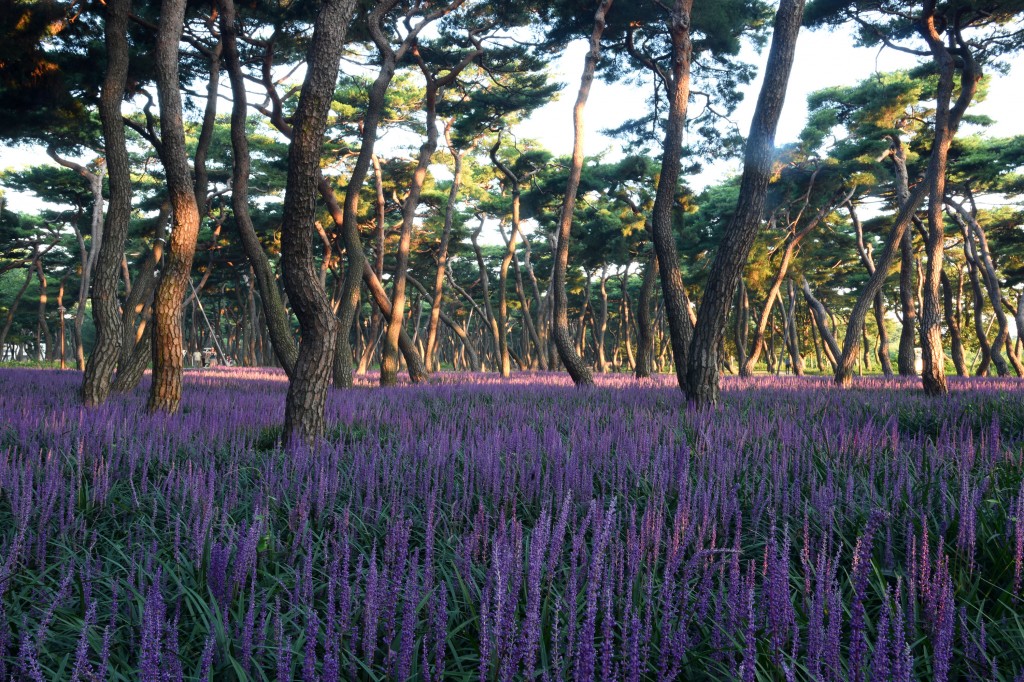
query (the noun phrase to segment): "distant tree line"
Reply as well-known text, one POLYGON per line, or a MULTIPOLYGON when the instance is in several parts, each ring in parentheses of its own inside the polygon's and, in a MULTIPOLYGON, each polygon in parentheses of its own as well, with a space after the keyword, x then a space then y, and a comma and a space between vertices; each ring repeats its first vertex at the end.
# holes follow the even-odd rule
POLYGON ((83 371, 82 400, 92 406, 135 386, 151 366, 150 410, 177 410, 185 362, 209 347, 223 363, 282 367, 289 378, 285 432, 306 441, 322 434, 326 392, 379 365, 381 385, 394 384, 403 367, 415 383, 444 368, 476 371, 567 370, 577 384, 593 383, 593 372, 676 373, 681 390, 698 405, 716 403, 721 372, 830 372, 845 387, 857 371, 920 376, 926 393, 945 394, 947 374, 1024 374, 1020 330, 1024 327, 1024 235, 1019 197, 1024 188, 1024 139, 986 136, 989 120, 970 112, 1021 40, 1019 2, 792 0, 655 1, 447 2, 334 0, 270 3, 105 0, 71 2, 14 4, 1 11, 0 135, 5 143, 43 149, 51 162, 2 173, 3 189, 34 195, 48 207, 28 215, 0 206, 0 344, 4 359, 70 362, 83 371), (801 139, 777 148, 775 137, 801 27, 854 27, 862 44, 913 53, 917 67, 814 93, 801 139), (574 134, 574 153, 563 159, 515 133, 517 124, 556 95, 548 70, 552 60, 577 38, 589 41, 571 120, 548 122, 574 134), (594 78, 634 82, 650 99, 628 104, 641 114, 612 132, 627 153, 614 160, 584 157, 586 106, 594 78), (756 70, 739 58, 743 44, 767 47, 768 57, 754 113, 743 136, 729 119, 756 70), (742 173, 696 193, 687 182, 707 161, 741 157, 742 173), (411 155, 388 139, 419 141, 411 155))

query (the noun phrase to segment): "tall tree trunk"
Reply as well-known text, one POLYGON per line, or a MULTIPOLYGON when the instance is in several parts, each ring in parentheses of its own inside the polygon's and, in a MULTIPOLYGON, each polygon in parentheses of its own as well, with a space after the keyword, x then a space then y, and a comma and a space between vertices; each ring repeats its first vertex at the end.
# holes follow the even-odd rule
POLYGON ((240 242, 254 273, 271 342, 275 355, 289 377, 293 374, 298 351, 289 320, 270 262, 255 231, 249 211, 248 185, 251 163, 246 126, 248 112, 245 79, 241 66, 237 44, 236 14, 234 0, 218 0, 221 13, 220 19, 225 61, 232 92, 231 134, 232 154, 231 202, 240 242))
POLYGON ((81 391, 83 402, 88 406, 100 405, 110 394, 112 377, 120 357, 124 334, 118 296, 119 269, 124 256, 124 246, 130 221, 132 190, 129 158, 121 111, 126 86, 129 63, 129 49, 127 39, 131 0, 109 0, 106 4, 105 36, 107 68, 100 97, 100 114, 104 138, 105 156, 109 180, 110 199, 103 229, 104 237, 97 257, 92 290, 92 308, 97 340, 85 369, 81 391))
POLYGON ((44 271, 42 258, 38 258, 35 264, 36 273, 39 284, 39 295, 37 321, 37 338, 36 347, 37 361, 41 362, 53 358, 53 343, 46 317, 46 309, 48 301, 47 282, 44 271), (42 349, 44 345, 46 349, 45 356, 42 349))
POLYGON ((955 211, 952 215, 959 224, 966 239, 970 239, 974 258, 979 267, 999 328, 995 341, 991 345, 990 354, 1000 376, 1007 376, 1010 369, 1002 355, 1003 347, 1017 376, 1024 376, 1024 367, 1009 340, 1009 322, 1002 301, 1002 294, 996 270, 989 248, 985 231, 977 221, 973 213, 968 211, 964 206, 951 200, 947 200, 947 205, 955 211))
POLYGON ((160 157, 163 163, 173 215, 173 226, 168 252, 165 256, 163 273, 156 291, 153 307, 153 373, 148 402, 149 411, 176 412, 180 403, 183 363, 182 303, 189 281, 199 228, 199 216, 185 144, 182 103, 179 79, 179 47, 185 11, 186 0, 162 0, 155 56, 161 127, 160 157))
POLYGON ((332 370, 338 327, 327 293, 319 282, 312 246, 321 154, 328 110, 334 93, 340 61, 355 0, 325 0, 317 16, 307 59, 307 70, 295 115, 288 157, 288 171, 282 223, 282 263, 285 287, 291 304, 299 320, 301 340, 286 399, 284 431, 288 440, 301 439, 309 442, 323 434, 325 403, 332 370))
POLYGON ((971 101, 983 74, 971 54, 972 47, 960 36, 959 27, 941 25, 935 14, 935 0, 926 0, 919 31, 928 43, 939 75, 937 91, 935 121, 936 135, 932 147, 930 163, 936 171, 928 175, 928 238, 926 244, 927 261, 921 317, 922 381, 925 394, 942 395, 948 392, 942 343, 940 299, 939 289, 944 257, 944 227, 943 204, 945 197, 946 170, 948 153, 964 109, 971 101), (961 65, 960 95, 955 107, 950 107, 954 89, 954 78, 958 59, 961 65), (950 36, 950 49, 944 44, 944 33, 950 36))
MULTIPOLYGON (((835 372, 835 383, 841 386, 849 386, 861 339, 865 317, 892 266, 896 250, 915 215, 926 194, 932 195, 944 179, 949 146, 960 122, 976 91, 981 72, 970 56, 969 50, 964 50, 965 58, 960 91, 955 104, 949 108, 951 84, 947 83, 940 88, 934 137, 924 182, 918 184, 900 206, 892 229, 876 265, 876 269, 851 311, 843 346, 843 352, 835 372), (942 174, 942 181, 936 178, 942 174)), ((945 392, 945 382, 941 372, 941 346, 935 349, 935 342, 942 343, 935 321, 937 314, 929 318, 927 332, 929 348, 928 376, 924 379, 928 392, 945 392)), ((937 196, 936 200, 941 211, 942 196, 937 196)), ((936 243, 931 243, 931 252, 935 251, 936 243)), ((922 335, 927 334, 922 320, 922 335)), ((941 261, 934 264, 941 270, 941 261)), ((938 271, 934 272, 937 286, 938 271)), ((929 6, 934 7, 934 2, 929 1, 929 6)))
POLYGON ((651 376, 654 357, 654 331, 651 314, 651 305, 655 284, 655 280, 658 275, 658 257, 656 252, 652 251, 644 269, 636 313, 638 342, 635 374, 636 378, 646 378, 651 376))
MULTIPOLYGON (((536 357, 531 359, 530 367, 535 368, 546 369, 546 362, 540 337, 535 325, 529 300, 526 293, 519 261, 517 254, 513 254, 512 264, 514 269, 516 292, 521 304, 523 323, 529 339, 535 349, 536 357)), ((524 235, 523 244, 529 243, 524 235)))
MULTIPOLYGON (((468 334, 467 329, 463 327, 442 310, 439 310, 439 317, 444 324, 458 337, 466 353, 469 357, 468 363, 473 371, 482 371, 482 367, 479 352, 468 334)), ((410 275, 407 275, 409 282, 420 291, 425 298, 429 298, 430 294, 423 285, 410 275)))
POLYGON ((608 373, 608 363, 606 355, 605 341, 608 319, 608 302, 607 281, 608 277, 605 266, 602 270, 599 286, 601 301, 601 307, 599 320, 597 325, 595 342, 597 346, 597 356, 599 371, 602 373, 608 373))
POLYGON ((431 309, 428 327, 426 351, 424 358, 427 371, 433 371, 436 367, 437 335, 443 297, 444 274, 447 267, 449 243, 453 226, 457 200, 462 180, 463 158, 466 150, 456 150, 452 142, 451 129, 454 119, 445 126, 445 137, 447 145, 454 159, 453 178, 448 197, 443 228, 437 256, 437 269, 434 282, 434 289, 431 298, 431 309))
MULTIPOLYGON (((376 3, 367 20, 367 29, 381 56, 381 67, 371 88, 363 119, 360 151, 347 185, 341 230, 346 249, 348 265, 338 316, 340 324, 340 344, 335 371, 335 384, 347 386, 352 382, 352 354, 349 345, 349 334, 360 297, 361 279, 376 279, 368 266, 361 243, 358 224, 359 194, 371 164, 380 120, 385 108, 387 91, 394 76, 397 65, 415 45, 420 31, 429 24, 462 5, 461 0, 427 11, 406 35, 397 50, 392 48, 384 30, 385 16, 398 5, 398 0, 386 0, 376 3)), ((408 353, 403 348, 412 381, 422 381, 426 376, 426 370, 410 342, 408 353), (410 362, 413 353, 416 357, 410 362)), ((389 317, 390 304, 385 308, 378 299, 378 305, 384 315, 389 317)), ((328 184, 324 182, 320 185, 322 190, 328 184)), ((403 335, 400 330, 399 344, 403 335)))
POLYGON ((717 349, 724 330, 727 312, 762 218, 774 151, 774 138, 785 97, 804 9, 804 0, 782 0, 776 15, 771 46, 764 79, 745 149, 744 165, 736 211, 726 230, 713 261, 698 314, 689 356, 684 388, 689 398, 699 405, 717 404, 719 388, 717 349))
POLYGON ((734 334, 734 341, 737 351, 737 360, 741 376, 743 375, 747 364, 746 350, 748 341, 749 313, 749 299, 743 278, 741 277, 738 285, 736 303, 736 310, 734 334))
POLYGON ((788 302, 789 300, 787 345, 790 355, 794 374, 801 377, 804 373, 804 361, 800 352, 800 344, 797 320, 796 297, 791 277, 788 281, 788 302))
POLYGON ((902 324, 898 350, 897 363, 898 371, 901 376, 916 376, 916 351, 917 307, 914 297, 914 283, 913 279, 915 262, 913 253, 912 234, 909 228, 904 234, 900 244, 901 262, 900 268, 899 289, 901 306, 902 324))
POLYGON ((92 274, 103 240, 104 206, 103 188, 104 166, 102 161, 97 163, 99 167, 97 172, 92 172, 85 167, 60 156, 52 145, 47 147, 47 154, 60 165, 75 171, 88 182, 93 200, 90 223, 90 243, 88 247, 78 226, 77 216, 72 225, 79 248, 81 268, 80 284, 74 321, 74 329, 76 340, 76 368, 81 371, 85 371, 86 365, 82 332, 84 323, 86 304, 91 290, 92 274))
POLYGON ((960 325, 960 316, 954 305, 951 282, 944 271, 941 278, 943 293, 944 316, 951 340, 951 354, 958 376, 964 377, 968 375, 960 325))
POLYGON ((477 241, 483 222, 481 218, 481 226, 471 234, 471 241, 477 261, 482 292, 483 306, 483 315, 491 330, 495 351, 499 353, 498 362, 498 369, 500 373, 500 334, 497 321, 490 298, 489 279, 482 252, 477 241))
POLYGON ((584 160, 583 140, 585 132, 583 114, 588 99, 600 53, 600 41, 605 28, 606 16, 614 0, 600 0, 594 19, 594 23, 577 98, 573 111, 574 144, 568 179, 560 214, 557 245, 552 275, 553 285, 553 335, 560 358, 576 386, 593 384, 592 373, 581 357, 574 351, 568 328, 568 305, 566 287, 570 237, 577 192, 579 188, 584 160))
POLYGON ((511 188, 512 200, 511 232, 506 241, 506 250, 501 262, 499 272, 499 303, 497 316, 499 371, 503 377, 509 377, 511 372, 511 363, 508 345, 508 307, 507 284, 509 267, 515 255, 517 242, 520 232, 520 178, 505 164, 496 155, 501 146, 501 136, 500 131, 489 153, 493 164, 500 171, 511 188))
POLYGON ((531 247, 529 238, 524 236, 523 242, 524 254, 524 267, 530 282, 536 311, 536 321, 534 325, 537 336, 536 341, 537 345, 538 361, 542 370, 546 371, 550 368, 549 353, 549 338, 546 309, 546 300, 541 295, 538 282, 532 265, 531 254, 531 247))
POLYGON ((669 101, 660 172, 651 219, 652 239, 659 263, 661 285, 677 378, 680 388, 685 390, 686 382, 687 359, 693 335, 693 326, 690 315, 690 304, 682 279, 672 223, 681 167, 681 157, 690 89, 692 49, 690 32, 693 0, 675 0, 668 25, 672 48, 672 67, 670 75, 663 73, 649 60, 643 58, 634 47, 632 28, 627 35, 627 48, 636 58, 661 75, 669 101))
MULTIPOLYGON (((893 375, 893 371, 889 351, 889 345, 887 331, 885 324, 885 312, 883 295, 881 289, 875 295, 873 304, 874 314, 878 336, 878 356, 884 376, 888 377, 893 375)), ((873 258, 873 247, 865 241, 862 223, 860 221, 852 199, 845 202, 856 231, 858 252, 869 275, 873 275, 875 271, 875 264, 873 258)))
POLYGON ((392 308, 382 350, 380 382, 384 386, 397 384, 399 344, 404 315, 406 278, 413 226, 429 164, 438 142, 437 118, 437 98, 443 90, 453 84, 460 73, 483 53, 478 43, 476 49, 463 58, 458 64, 448 69, 446 75, 439 77, 430 71, 416 52, 421 71, 427 81, 425 104, 426 110, 426 138, 420 149, 417 166, 414 172, 409 191, 403 203, 403 217, 397 255, 392 294, 392 308))

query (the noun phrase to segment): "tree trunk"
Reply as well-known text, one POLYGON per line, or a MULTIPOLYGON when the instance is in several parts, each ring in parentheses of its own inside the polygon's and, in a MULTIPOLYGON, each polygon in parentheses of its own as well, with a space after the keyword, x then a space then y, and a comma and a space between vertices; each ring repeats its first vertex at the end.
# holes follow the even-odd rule
POLYGON ((37 332, 36 349, 37 361, 41 362, 53 358, 53 343, 46 317, 46 309, 48 300, 47 289, 47 281, 44 272, 42 258, 37 258, 35 265, 36 274, 39 284, 39 295, 37 321, 37 332), (42 349, 45 344, 46 349, 45 356, 42 349))
MULTIPOLYGON (((483 315, 491 330, 495 350, 500 353, 500 335, 497 322, 490 299, 489 278, 485 265, 482 252, 477 241, 483 222, 481 217, 481 226, 471 234, 471 241, 477 261, 482 292, 483 304, 483 315)), ((500 372, 500 354, 498 368, 500 372)))
POLYGON ((966 240, 970 239, 974 260, 978 264, 999 328, 995 341, 991 345, 990 351, 992 362, 996 365, 999 376, 1008 376, 1009 366, 1001 354, 1004 347, 1017 376, 1024 376, 1024 367, 1009 340, 1009 322, 1002 301, 1002 294, 996 270, 988 245, 986 233, 972 213, 967 211, 962 204, 947 200, 946 204, 956 212, 952 215, 960 226, 966 240))
MULTIPOLYGON (((741 376, 743 376, 747 366, 746 350, 748 341, 748 332, 750 311, 749 306, 749 299, 743 278, 741 276, 737 291, 734 341, 737 351, 737 360, 741 376)), ((752 365, 749 372, 753 371, 752 365)))
POLYGON ((450 69, 442 78, 431 72, 417 54, 421 71, 427 81, 425 102, 426 114, 426 138, 420 149, 417 166, 414 172, 409 191, 403 203, 403 217, 397 254, 392 295, 392 308, 382 350, 380 382, 383 387, 397 383, 399 343, 404 316, 406 279, 412 232, 427 171, 438 141, 437 120, 437 98, 444 89, 454 83, 458 76, 471 62, 483 53, 479 46, 450 69))
MULTIPOLYGON (((880 289, 876 294, 873 303, 874 315, 878 332, 878 356, 884 376, 888 377, 894 375, 889 354, 889 346, 885 320, 884 298, 880 289)), ((856 231, 858 252, 869 275, 873 275, 875 271, 875 265, 872 253, 873 249, 871 245, 865 242, 862 226, 852 200, 847 200, 846 205, 856 231)))
POLYGON ((599 288, 601 299, 601 307, 599 320, 597 324, 596 337, 598 367, 601 373, 608 373, 608 362, 606 356, 605 341, 608 319, 608 301, 606 268, 603 268, 600 280, 599 288))
POLYGON ((55 162, 78 173, 88 182, 93 199, 93 204, 90 223, 90 244, 87 248, 82 234, 78 226, 78 215, 72 223, 79 249, 81 267, 82 271, 80 281, 76 312, 74 322, 74 330, 76 338, 76 368, 81 371, 85 371, 86 365, 82 335, 86 305, 91 287, 93 268, 103 241, 104 204, 103 191, 103 163, 99 162, 99 170, 95 173, 80 165, 61 157, 52 146, 47 146, 47 153, 55 162))
MULTIPOLYGON (((675 0, 669 24, 673 57, 671 74, 664 74, 663 79, 669 101, 660 172, 651 219, 652 239, 659 263, 661 285, 677 378, 680 388, 686 390, 687 359, 693 335, 689 301, 683 285, 672 222, 681 167, 681 157, 690 89, 692 48, 690 32, 693 0, 675 0)), ((627 49, 637 57, 631 30, 627 37, 627 49)))
POLYGON ((185 143, 182 105, 179 78, 179 47, 185 11, 185 0, 163 0, 155 50, 156 76, 159 101, 161 128, 160 156, 163 163, 173 215, 173 227, 168 252, 165 257, 163 274, 157 288, 153 306, 153 373, 148 402, 148 411, 176 412, 180 403, 183 363, 182 301, 189 283, 199 226, 199 216, 185 143))
POLYGON ((8 311, 2 331, 0 331, 0 351, 6 347, 6 340, 13 322, 18 307, 31 281, 39 255, 37 250, 38 246, 33 246, 33 257, 31 261, 27 266, 25 280, 22 286, 18 291, 8 311))
POLYGON ((970 46, 960 36, 958 27, 941 26, 934 13, 935 3, 926 3, 919 30, 929 45, 939 75, 937 91, 935 121, 936 133, 931 152, 930 168, 935 170, 928 177, 928 237, 926 245, 927 261, 921 317, 922 372, 923 388, 927 395, 943 395, 948 392, 942 343, 940 300, 939 288, 944 256, 944 228, 943 203, 945 196, 947 157, 962 114, 971 101, 981 79, 981 69, 974 61, 970 46), (951 108, 957 59, 961 62, 960 94, 956 106, 951 108), (944 34, 950 35, 951 48, 955 41, 955 51, 944 44, 944 34))
POLYGON ((583 147, 584 129, 583 113, 588 99, 600 53, 600 41, 605 28, 606 16, 614 0, 600 0, 594 19, 594 26, 590 39, 580 86, 573 112, 574 144, 567 185, 561 208, 557 244, 552 275, 553 301, 553 335, 559 356, 575 385, 593 385, 593 378, 590 369, 579 355, 574 351, 568 328, 568 305, 566 287, 570 237, 577 192, 579 188, 584 160, 584 151, 583 147))
POLYGON ((332 100, 349 21, 356 4, 355 0, 325 0, 318 14, 307 59, 308 66, 295 116, 288 156, 288 171, 282 223, 282 262, 285 287, 291 304, 299 320, 301 340, 286 399, 284 431, 289 442, 298 439, 310 442, 323 434, 326 397, 331 375, 339 327, 326 292, 319 283, 312 246, 321 155, 328 111, 332 100))
POLYGON ((954 306, 951 284, 947 275, 943 271, 941 279, 943 294, 944 315, 951 340, 951 353, 955 368, 958 376, 964 377, 968 375, 960 326, 960 317, 954 306))
POLYGON ((436 370, 437 335, 443 297, 444 274, 447 267, 449 244, 454 221, 456 203, 461 185, 463 160, 465 150, 455 150, 450 133, 452 122, 449 122, 445 129, 445 139, 454 160, 453 178, 448 197, 443 228, 437 256, 437 269, 434 282, 434 289, 431 298, 431 309, 428 327, 426 350, 424 358, 427 371, 436 370))
MULTIPOLYGON (((541 370, 546 369, 546 362, 539 334, 534 323, 530 304, 525 289, 517 253, 513 255, 512 261, 515 277, 516 292, 521 304, 523 321, 529 340, 534 347, 537 357, 531 360, 530 367, 535 368, 539 365, 541 370)), ((524 234, 523 239, 524 244, 528 242, 524 234)))
MULTIPOLYGON (((368 266, 361 243, 358 223, 359 194, 371 164, 380 120, 385 108, 387 90, 394 76, 396 66, 416 43, 418 34, 425 26, 448 13, 461 2, 428 11, 405 36, 397 51, 392 48, 384 32, 384 18, 398 3, 394 0, 377 3, 367 19, 369 33, 381 56, 381 68, 371 88, 363 119, 360 151, 347 185, 342 224, 342 232, 348 259, 348 266, 338 316, 340 324, 340 342, 334 374, 335 384, 349 386, 352 381, 352 356, 349 340, 349 334, 360 298, 361 278, 376 279, 368 266)), ((403 348, 411 378, 415 382, 425 380, 426 370, 410 342, 408 352, 403 348)), ((391 316, 384 307, 378 299, 378 305, 385 316, 391 316)), ((404 345, 401 338, 405 332, 399 330, 399 343, 404 345)), ((325 181, 321 183, 321 191, 329 187, 325 181)))
POLYGON ((717 404, 719 390, 717 349, 724 330, 727 312, 762 218, 774 152, 774 138, 785 97, 804 9, 804 0, 782 0, 776 15, 771 46, 763 82, 745 149, 744 167, 736 211, 726 230, 713 262, 700 306, 686 371, 685 389, 689 398, 699 405, 717 404))
POLYGON ((916 376, 916 350, 917 307, 914 297, 914 257, 911 231, 908 229, 904 234, 900 244, 901 259, 899 285, 899 289, 901 305, 902 325, 897 360, 898 373, 902 376, 916 376))
POLYGON ((129 68, 129 50, 127 38, 131 0, 108 0, 106 7, 105 36, 107 68, 100 97, 100 114, 103 130, 106 165, 108 169, 110 199, 103 229, 104 237, 97 257, 92 290, 92 307, 97 339, 85 370, 81 391, 83 402, 88 406, 100 405, 110 394, 112 377, 118 362, 124 337, 123 324, 118 298, 119 267, 124 257, 124 246, 130 221, 132 192, 130 163, 121 111, 129 68))
POLYGON ((828 325, 828 316, 824 307, 811 291, 806 279, 802 276, 801 283, 804 296, 812 314, 829 360, 835 370, 841 354, 837 343, 828 325))
MULTIPOLYGON (((473 371, 482 371, 482 367, 479 352, 473 343, 466 329, 459 324, 442 310, 439 310, 439 319, 459 338, 466 353, 469 357, 468 363, 473 371)), ((410 275, 407 275, 409 282, 420 291, 425 298, 431 296, 423 285, 410 275)))
POLYGON ((226 66, 232 90, 231 134, 232 156, 231 199, 235 222, 241 244, 254 273, 271 342, 275 355, 288 376, 292 376, 298 353, 298 347, 293 336, 289 319, 270 262, 256 233, 249 211, 248 185, 251 162, 246 126, 248 112, 245 78, 241 67, 237 44, 237 30, 234 0, 218 0, 221 13, 220 21, 226 66))
POLYGON ((654 331, 651 313, 651 304, 654 291, 655 281, 658 275, 658 255, 652 251, 645 266, 640 290, 636 308, 637 334, 637 350, 635 374, 636 378, 646 378, 651 376, 654 357, 654 331))
POLYGON ((788 281, 788 297, 789 307, 787 321, 787 333, 786 337, 787 345, 791 360, 793 372, 796 376, 802 376, 804 373, 804 362, 800 352, 800 346, 797 322, 796 299, 793 282, 791 278, 788 281))

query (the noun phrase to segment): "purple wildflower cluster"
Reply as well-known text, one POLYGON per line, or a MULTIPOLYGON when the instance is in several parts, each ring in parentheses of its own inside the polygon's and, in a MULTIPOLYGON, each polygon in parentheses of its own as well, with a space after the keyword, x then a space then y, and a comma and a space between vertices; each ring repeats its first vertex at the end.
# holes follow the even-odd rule
POLYGON ((948 398, 924 398, 913 381, 870 379, 845 392, 814 378, 727 379, 720 410, 694 411, 667 379, 639 383, 627 377, 602 377, 595 388, 576 389, 561 375, 523 374, 506 381, 489 375, 439 374, 428 385, 332 391, 327 406, 328 437, 314 447, 284 451, 279 442, 286 379, 276 371, 214 370, 188 375, 180 413, 145 416, 135 394, 87 411, 76 402, 74 372, 0 370, 0 680, 477 680, 810 679, 814 680, 1015 679, 1024 672, 1024 405, 1018 380, 953 380, 948 398))

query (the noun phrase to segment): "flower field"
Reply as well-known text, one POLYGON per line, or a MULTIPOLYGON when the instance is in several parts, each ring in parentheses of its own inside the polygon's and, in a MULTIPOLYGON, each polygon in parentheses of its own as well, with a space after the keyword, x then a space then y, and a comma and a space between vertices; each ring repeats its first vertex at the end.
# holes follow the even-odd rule
POLYGON ((80 374, 45 370, 0 369, 0 680, 400 680, 623 679, 1018 680, 1024 673, 1024 386, 1017 380, 952 380, 948 398, 925 398, 914 381, 863 379, 845 393, 816 378, 726 379, 718 412, 692 411, 669 377, 641 383, 626 377, 600 377, 596 388, 577 389, 561 375, 436 375, 428 385, 332 390, 327 403, 328 439, 311 450, 282 451, 279 444, 286 382, 282 372, 235 369, 187 373, 181 411, 173 416, 143 414, 145 385, 96 409, 84 409, 76 395, 80 374))

